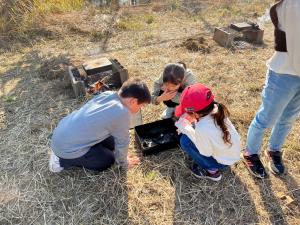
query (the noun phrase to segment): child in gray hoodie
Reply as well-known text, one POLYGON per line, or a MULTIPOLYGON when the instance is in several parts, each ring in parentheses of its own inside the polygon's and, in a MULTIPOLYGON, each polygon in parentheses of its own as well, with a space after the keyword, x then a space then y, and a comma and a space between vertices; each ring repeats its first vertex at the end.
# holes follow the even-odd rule
POLYGON ((167 64, 162 75, 154 83, 154 88, 152 95, 151 100, 153 104, 157 105, 163 102, 167 107, 163 113, 162 118, 164 119, 173 117, 175 108, 179 103, 180 96, 183 90, 188 86, 196 83, 196 79, 191 70, 187 69, 186 64, 182 62, 174 63, 167 64))
POLYGON ((151 102, 151 95, 145 83, 138 80, 128 80, 122 86, 118 92, 108 91, 94 97, 79 109, 73 112, 61 120, 53 133, 51 144, 52 151, 49 162, 50 171, 57 172, 73 167, 83 167, 90 170, 101 171, 109 167, 115 162, 122 167, 132 166, 139 161, 127 156, 129 143, 129 134, 130 118, 131 114, 137 113, 142 106, 151 102))

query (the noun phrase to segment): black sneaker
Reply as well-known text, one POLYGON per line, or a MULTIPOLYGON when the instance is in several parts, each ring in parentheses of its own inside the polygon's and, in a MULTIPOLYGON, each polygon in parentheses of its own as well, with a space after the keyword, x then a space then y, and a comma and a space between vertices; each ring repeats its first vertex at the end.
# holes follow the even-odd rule
POLYGON ((243 160, 250 173, 254 176, 258 178, 266 178, 267 176, 267 174, 264 167, 257 154, 253 154, 253 155, 246 156, 243 154, 242 153, 243 160))
POLYGON ((267 156, 269 161, 268 166, 272 173, 276 174, 277 175, 283 174, 285 170, 285 168, 282 161, 282 152, 278 151, 267 151, 265 152, 267 156))
POLYGON ((193 168, 191 170, 192 173, 195 177, 200 178, 207 178, 214 181, 220 181, 222 177, 221 173, 218 171, 214 173, 211 173, 204 169, 203 169, 197 165, 193 165, 193 168))

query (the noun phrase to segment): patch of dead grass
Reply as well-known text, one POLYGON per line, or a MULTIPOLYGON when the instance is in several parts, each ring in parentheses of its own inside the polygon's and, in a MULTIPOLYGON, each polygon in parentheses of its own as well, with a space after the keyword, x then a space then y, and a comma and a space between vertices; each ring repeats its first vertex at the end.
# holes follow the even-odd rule
MULTIPOLYGON (((63 63, 72 64, 74 60, 79 62, 91 56, 101 55, 116 58, 128 69, 130 76, 142 78, 150 87, 162 71, 166 63, 184 61, 195 74, 198 80, 211 87, 219 100, 229 107, 234 122, 244 143, 248 127, 261 101, 260 92, 264 83, 266 69, 265 62, 272 54, 272 26, 267 25, 265 29, 265 47, 237 50, 225 49, 210 41, 213 35, 206 27, 224 24, 236 16, 224 13, 224 19, 212 14, 216 7, 224 7, 222 1, 214 1, 207 5, 207 10, 194 15, 179 8, 156 13, 153 23, 145 30, 125 31, 117 31, 107 40, 106 50, 101 52, 100 43, 92 42, 89 37, 75 32, 71 35, 61 34, 61 39, 37 42, 31 48, 23 48, 17 52, 6 52, 0 56, 1 89, 9 90, 4 94, 17 97, 15 101, 7 102, 1 100, 0 110, 4 124, 0 130, 0 193, 5 193, 5 200, 0 203, 0 224, 171 224, 299 224, 299 206, 288 206, 279 198, 279 192, 283 192, 295 199, 299 204, 299 165, 300 127, 298 119, 284 145, 285 157, 288 174, 282 178, 273 176, 263 181, 257 181, 250 176, 241 162, 224 172, 224 179, 219 183, 193 178, 186 166, 183 153, 178 150, 163 152, 157 155, 142 158, 142 164, 126 173, 120 171, 116 168, 100 173, 79 170, 65 171, 60 174, 51 174, 48 170, 49 135, 61 118, 81 106, 87 100, 74 98, 72 90, 63 85, 58 74, 49 80, 41 77, 41 64, 49 74, 63 63), (186 39, 199 34, 209 41, 210 55, 175 47, 186 39), (5 89, 12 83, 16 84, 13 89, 5 89)), ((85 13, 61 15, 61 25, 58 17, 53 29, 61 29, 72 20, 82 28, 90 26, 104 16, 97 10, 90 18, 85 13)), ((259 14, 269 2, 250 2, 232 1, 225 4, 237 3, 245 15, 249 16, 255 3, 259 14)), ((159 119, 163 106, 148 105, 143 111, 144 123, 159 119)), ((130 145, 130 153, 140 155, 133 142, 130 145)), ((152 10, 150 6, 141 8, 141 14, 152 10)), ((262 148, 266 149, 267 135, 262 148)), ((138 7, 128 13, 139 12, 138 7)), ((108 23, 112 20, 109 16, 108 23)))

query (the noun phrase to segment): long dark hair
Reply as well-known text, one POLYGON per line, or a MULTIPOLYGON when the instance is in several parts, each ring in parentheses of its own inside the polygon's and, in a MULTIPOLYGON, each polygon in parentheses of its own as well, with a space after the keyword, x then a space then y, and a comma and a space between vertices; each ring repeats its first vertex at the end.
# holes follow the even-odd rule
POLYGON ((218 108, 218 112, 214 114, 212 114, 213 120, 214 118, 214 123, 218 125, 221 129, 223 133, 223 139, 226 144, 228 144, 232 145, 231 138, 228 128, 224 120, 230 116, 230 113, 226 106, 224 104, 213 101, 213 102, 204 109, 196 112, 196 113, 202 117, 203 117, 209 114, 213 111, 215 104, 216 104, 218 108))

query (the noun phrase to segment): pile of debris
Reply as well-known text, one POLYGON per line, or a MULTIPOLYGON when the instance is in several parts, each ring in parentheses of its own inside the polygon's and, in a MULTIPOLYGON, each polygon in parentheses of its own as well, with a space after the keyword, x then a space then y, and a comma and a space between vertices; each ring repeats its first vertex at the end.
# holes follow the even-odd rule
POLYGON ((208 53, 210 52, 210 47, 205 38, 200 36, 201 37, 195 37, 186 39, 186 40, 179 46, 184 47, 191 51, 195 52, 208 53))

